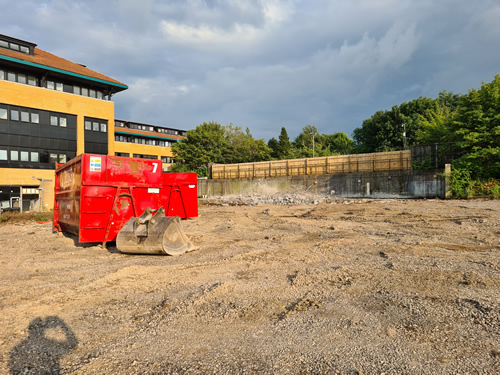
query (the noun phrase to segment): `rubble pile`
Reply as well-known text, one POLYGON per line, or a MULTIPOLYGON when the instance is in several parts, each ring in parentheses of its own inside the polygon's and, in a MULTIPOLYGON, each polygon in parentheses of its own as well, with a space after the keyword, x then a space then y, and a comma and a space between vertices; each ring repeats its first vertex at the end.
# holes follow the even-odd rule
POLYGON ((305 192, 293 192, 291 193, 285 193, 263 194, 256 193, 243 195, 230 195, 213 197, 206 199, 205 203, 209 205, 228 205, 241 206, 246 205, 255 206, 261 204, 282 205, 305 204, 333 203, 334 201, 330 195, 322 195, 305 192))

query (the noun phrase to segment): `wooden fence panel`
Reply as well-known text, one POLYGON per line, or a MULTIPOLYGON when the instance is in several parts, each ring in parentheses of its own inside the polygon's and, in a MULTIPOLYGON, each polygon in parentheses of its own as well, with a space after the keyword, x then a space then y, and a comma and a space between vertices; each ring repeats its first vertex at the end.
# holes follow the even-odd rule
POLYGON ((212 165, 212 179, 240 179, 276 177, 344 173, 367 172, 411 170, 411 155, 409 150, 391 152, 334 156, 302 159, 294 159, 251 163, 216 165, 212 165))

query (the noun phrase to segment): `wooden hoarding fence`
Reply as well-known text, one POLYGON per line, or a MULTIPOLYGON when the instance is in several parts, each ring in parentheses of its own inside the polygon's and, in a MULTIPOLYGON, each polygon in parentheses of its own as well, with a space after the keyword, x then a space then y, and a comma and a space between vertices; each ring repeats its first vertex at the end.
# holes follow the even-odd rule
POLYGON ((379 153, 345 155, 311 158, 270 161, 251 163, 229 164, 222 165, 212 164, 211 175, 213 179, 241 179, 274 177, 330 174, 364 172, 395 171, 411 170, 411 153, 408 149, 404 151, 399 151, 379 153))

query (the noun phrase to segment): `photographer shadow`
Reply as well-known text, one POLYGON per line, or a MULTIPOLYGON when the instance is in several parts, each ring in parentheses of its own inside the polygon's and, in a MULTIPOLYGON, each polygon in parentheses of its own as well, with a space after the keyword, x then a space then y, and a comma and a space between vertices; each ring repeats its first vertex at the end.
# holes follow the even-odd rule
POLYGON ((27 338, 14 347, 10 354, 9 364, 10 374, 59 374, 61 370, 59 363, 62 356, 68 353, 78 345, 78 342, 75 335, 61 318, 54 316, 50 316, 45 319, 37 318, 31 321, 28 328, 29 334, 27 338))

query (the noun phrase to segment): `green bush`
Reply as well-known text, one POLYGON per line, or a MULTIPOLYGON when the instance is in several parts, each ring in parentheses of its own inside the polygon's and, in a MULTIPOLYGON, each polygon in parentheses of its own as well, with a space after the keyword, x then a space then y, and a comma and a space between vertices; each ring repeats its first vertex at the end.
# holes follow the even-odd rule
POLYGON ((464 169, 455 169, 448 175, 449 179, 450 189, 453 198, 461 199, 475 197, 489 197, 495 199, 500 199, 500 182, 495 179, 490 179, 486 181, 478 179, 472 179, 470 170, 464 169))
POLYGON ((472 191, 473 182, 471 179, 471 175, 469 171, 465 169, 453 169, 449 175, 449 184, 451 193, 454 198, 467 198, 473 195, 471 193, 472 191))

